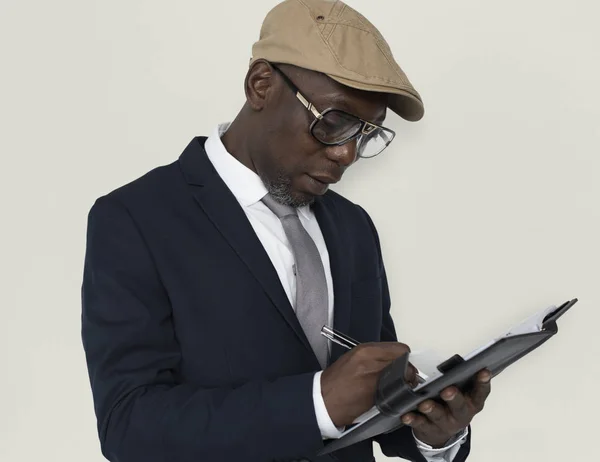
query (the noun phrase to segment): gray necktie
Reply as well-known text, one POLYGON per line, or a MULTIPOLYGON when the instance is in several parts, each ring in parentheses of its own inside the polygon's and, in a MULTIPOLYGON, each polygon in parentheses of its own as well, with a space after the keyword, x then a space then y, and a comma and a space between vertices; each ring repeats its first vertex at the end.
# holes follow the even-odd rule
POLYGON ((322 367, 326 368, 328 360, 328 350, 327 339, 321 335, 321 330, 328 320, 328 294, 325 273, 322 261, 316 245, 301 223, 296 209, 290 206, 279 204, 271 195, 266 195, 261 201, 279 218, 292 248, 296 264, 296 307, 295 311, 301 325, 322 367))

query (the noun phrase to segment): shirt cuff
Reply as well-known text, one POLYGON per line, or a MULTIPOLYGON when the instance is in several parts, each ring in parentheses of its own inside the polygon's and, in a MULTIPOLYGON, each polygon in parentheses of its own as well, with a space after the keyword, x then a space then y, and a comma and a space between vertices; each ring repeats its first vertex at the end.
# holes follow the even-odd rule
POLYGON ((318 425, 323 439, 335 439, 340 438, 344 430, 344 427, 340 428, 335 426, 329 415, 324 402, 321 391, 321 378, 322 370, 321 372, 316 373, 313 380, 313 397, 314 407, 318 425))
POLYGON ((417 447, 428 462, 451 462, 456 456, 459 451, 462 444, 466 442, 469 431, 467 427, 461 432, 446 442, 445 446, 441 448, 435 448, 421 441, 415 436, 413 430, 413 436, 416 442, 417 447))

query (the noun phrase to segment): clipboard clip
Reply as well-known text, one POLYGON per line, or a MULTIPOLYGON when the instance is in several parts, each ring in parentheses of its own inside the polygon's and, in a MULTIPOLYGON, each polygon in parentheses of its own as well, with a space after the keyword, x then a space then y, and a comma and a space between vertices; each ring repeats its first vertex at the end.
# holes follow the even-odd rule
POLYGON ((437 368, 441 373, 445 374, 451 370, 455 367, 464 362, 464 360, 461 355, 455 354, 450 358, 443 362, 438 365, 437 368))
POLYGON ((547 330, 558 331, 556 321, 572 307, 579 300, 576 298, 571 300, 564 303, 555 310, 548 314, 544 319, 542 323, 542 329, 547 330))

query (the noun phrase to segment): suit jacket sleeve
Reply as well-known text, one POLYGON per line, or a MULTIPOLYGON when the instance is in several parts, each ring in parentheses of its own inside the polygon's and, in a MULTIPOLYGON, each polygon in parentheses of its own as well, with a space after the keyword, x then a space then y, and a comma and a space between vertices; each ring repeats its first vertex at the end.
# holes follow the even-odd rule
MULTIPOLYGON (((411 428, 407 426, 403 426, 396 431, 386 434, 379 435, 373 439, 380 444, 383 453, 387 456, 391 457, 395 456, 415 462, 426 462, 425 458, 417 447, 411 428)), ((394 324, 390 311, 391 303, 388 284, 383 261, 379 237, 376 229, 372 221, 367 212, 363 211, 370 225, 376 241, 380 264, 380 270, 382 277, 382 292, 383 294, 382 301, 383 318, 381 336, 381 341, 398 341, 394 324)), ((470 430, 467 441, 463 443, 453 462, 465 462, 470 451, 470 430)))
POLYGON ((96 202, 89 213, 87 243, 82 290, 82 337, 92 389, 102 451, 106 458, 112 461, 129 462, 223 460, 258 460, 291 459, 315 452, 323 446, 314 411, 312 396, 313 373, 287 377, 269 381, 253 381, 236 388, 206 389, 179 379, 177 372, 181 357, 172 321, 171 305, 150 251, 129 211, 118 199, 108 195, 96 202))

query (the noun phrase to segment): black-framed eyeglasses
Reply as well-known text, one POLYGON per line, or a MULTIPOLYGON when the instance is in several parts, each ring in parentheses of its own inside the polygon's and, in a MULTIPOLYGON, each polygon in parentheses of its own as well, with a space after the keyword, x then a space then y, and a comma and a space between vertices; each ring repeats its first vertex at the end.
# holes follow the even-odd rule
POLYGON ((289 87, 294 91, 297 98, 310 113, 316 118, 310 125, 309 130, 313 137, 325 145, 342 145, 356 139, 357 157, 364 158, 371 158, 377 156, 391 143, 395 136, 395 131, 372 123, 340 109, 330 108, 320 112, 304 96, 297 87, 282 71, 272 64, 273 68, 278 72, 289 87))

